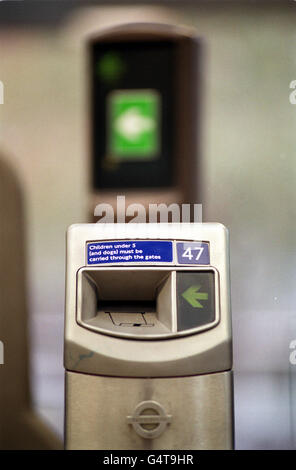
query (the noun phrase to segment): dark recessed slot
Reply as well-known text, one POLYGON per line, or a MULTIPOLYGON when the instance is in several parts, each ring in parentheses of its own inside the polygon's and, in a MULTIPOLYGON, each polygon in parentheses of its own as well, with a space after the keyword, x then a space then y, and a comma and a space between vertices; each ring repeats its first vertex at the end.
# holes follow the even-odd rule
MULTIPOLYGON (((99 311, 111 312, 115 312, 119 313, 122 312, 127 313, 156 312, 156 300, 150 301, 116 301, 100 300, 99 298, 97 307, 99 311)), ((138 326, 136 323, 134 326, 138 326)))
POLYGON ((84 270, 82 276, 82 293, 79 306, 78 319, 81 315, 81 322, 94 330, 102 330, 119 335, 140 335, 144 337, 150 335, 166 334, 172 331, 172 294, 173 278, 169 271, 154 269, 149 270, 138 268, 131 269, 103 268, 84 270))

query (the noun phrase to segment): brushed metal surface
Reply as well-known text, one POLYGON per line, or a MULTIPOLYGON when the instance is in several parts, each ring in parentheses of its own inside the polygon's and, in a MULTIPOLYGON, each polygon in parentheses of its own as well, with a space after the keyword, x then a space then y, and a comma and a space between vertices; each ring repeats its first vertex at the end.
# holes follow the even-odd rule
MULTIPOLYGON (((92 374, 120 377, 171 377, 213 373, 232 369, 232 347, 230 299, 228 232, 223 225, 214 223, 196 224, 173 224, 84 224, 74 225, 69 228, 67 235, 66 311, 65 326, 65 368, 68 370, 92 374), (117 338, 89 330, 76 322, 77 304, 77 272, 86 265, 86 243, 95 240, 117 240, 129 239, 186 240, 204 241, 210 244, 211 269, 216 269, 219 274, 219 301, 220 321, 214 328, 196 334, 166 340, 156 339, 150 342, 138 339, 117 338)), ((169 269, 152 261, 145 269, 169 269)), ((142 263, 133 263, 133 269, 143 267, 142 263)), ((117 270, 120 266, 110 266, 110 270, 117 270)), ((184 270, 190 269, 187 265, 184 270)))
POLYGON ((150 449, 166 450, 183 449, 231 449, 233 445, 233 417, 232 372, 226 372, 197 376, 169 378, 124 378, 97 376, 66 371, 66 402, 65 441, 66 449, 101 449, 108 450, 123 449, 127 450, 150 449), (131 418, 137 406, 144 401, 153 401, 158 403, 165 411, 169 417, 166 429, 157 437, 153 439, 146 439, 138 435, 131 423, 131 418))

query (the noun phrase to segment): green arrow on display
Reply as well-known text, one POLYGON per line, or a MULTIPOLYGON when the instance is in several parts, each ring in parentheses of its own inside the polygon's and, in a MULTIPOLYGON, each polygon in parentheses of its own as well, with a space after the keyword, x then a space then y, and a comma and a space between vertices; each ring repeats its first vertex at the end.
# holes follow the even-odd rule
POLYGON ((155 127, 155 121, 151 118, 147 116, 142 115, 139 109, 132 107, 125 111, 115 122, 115 128, 118 133, 123 137, 129 141, 135 141, 139 139, 143 133, 152 131, 155 127))
POLYGON ((203 308, 203 305, 198 301, 201 300, 208 300, 208 293, 203 292, 199 292, 201 285, 192 285, 194 286, 190 286, 187 290, 182 293, 183 298, 193 307, 196 308, 203 308))
POLYGON ((159 152, 160 144, 159 140, 160 124, 160 97, 155 90, 116 90, 109 94, 108 102, 109 150, 111 155, 120 159, 133 159, 137 160, 142 159, 147 160, 156 158, 159 152))

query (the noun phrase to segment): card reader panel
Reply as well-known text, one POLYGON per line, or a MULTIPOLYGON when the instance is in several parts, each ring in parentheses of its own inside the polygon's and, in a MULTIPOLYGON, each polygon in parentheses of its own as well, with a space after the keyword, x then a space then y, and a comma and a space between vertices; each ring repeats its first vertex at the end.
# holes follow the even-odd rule
POLYGON ((218 272, 213 268, 184 268, 171 266, 172 269, 147 267, 93 267, 80 269, 77 276, 77 320, 80 325, 94 331, 123 337, 147 339, 157 339, 193 333, 215 326, 219 320, 219 279, 218 272))

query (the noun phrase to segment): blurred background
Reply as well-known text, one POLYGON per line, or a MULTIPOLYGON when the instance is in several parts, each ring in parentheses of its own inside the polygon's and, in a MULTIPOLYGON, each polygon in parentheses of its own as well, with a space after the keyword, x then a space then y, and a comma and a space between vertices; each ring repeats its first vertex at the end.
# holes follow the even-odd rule
POLYGON ((108 6, 103 2, 0 2, 0 79, 4 84, 4 104, 0 104, 0 154, 16 172, 23 188, 26 226, 25 230, 32 389, 34 406, 59 436, 63 434, 63 343, 65 232, 70 224, 87 221, 89 208, 89 159, 87 142, 88 124, 88 84, 85 43, 88 36, 106 27, 121 23, 149 21, 194 27, 204 44, 202 129, 203 185, 204 221, 222 222, 230 229, 234 353, 236 449, 296 449, 296 366, 289 363, 291 341, 296 339, 295 285, 296 281, 296 222, 295 197, 296 177, 295 150, 296 106, 290 103, 290 82, 296 79, 296 2, 220 1, 193 1, 115 2, 108 6))

